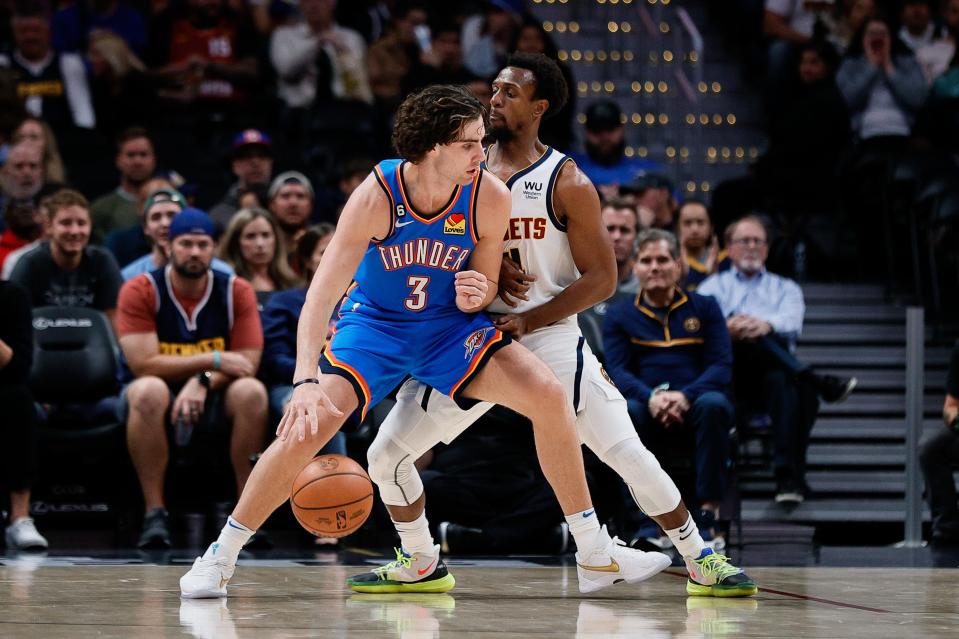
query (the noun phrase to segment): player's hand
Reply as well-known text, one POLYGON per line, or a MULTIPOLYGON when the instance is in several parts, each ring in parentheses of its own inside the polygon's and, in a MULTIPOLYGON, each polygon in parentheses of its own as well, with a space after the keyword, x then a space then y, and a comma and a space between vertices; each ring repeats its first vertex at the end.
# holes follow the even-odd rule
POLYGON ((222 351, 220 354, 220 366, 218 370, 229 376, 236 377, 246 377, 251 376, 256 372, 252 362, 242 354, 236 352, 222 351))
POLYGON ((328 396, 321 384, 307 383, 295 388, 276 431, 277 438, 285 441, 294 431, 299 442, 305 441, 308 426, 311 438, 318 434, 320 413, 321 410, 337 418, 343 416, 343 412, 339 410, 328 396))
POLYGON ((493 324, 500 330, 509 334, 515 339, 519 339, 529 332, 527 320, 524 314, 504 314, 493 319, 493 324))
POLYGON ((510 298, 528 301, 528 297, 526 294, 530 287, 530 283, 536 280, 536 276, 525 273, 519 265, 511 259, 504 255, 501 265, 500 275, 499 296, 504 303, 511 307, 517 306, 517 302, 510 298))
POLYGON ((468 270, 455 273, 456 306, 463 312, 472 312, 481 308, 488 292, 489 284, 488 280, 484 274, 473 270, 468 270))
POLYGON ((176 396, 171 409, 171 417, 174 422, 180 417, 188 424, 196 425, 202 416, 207 396, 207 389, 197 381, 195 377, 191 377, 176 396))

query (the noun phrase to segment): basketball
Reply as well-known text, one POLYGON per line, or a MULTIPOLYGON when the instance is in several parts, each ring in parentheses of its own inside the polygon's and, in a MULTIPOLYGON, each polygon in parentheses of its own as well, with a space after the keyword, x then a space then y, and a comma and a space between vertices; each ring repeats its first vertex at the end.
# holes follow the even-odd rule
POLYGON ((290 500, 293 513, 300 524, 313 535, 325 537, 343 537, 352 533, 364 523, 370 514, 373 503, 373 486, 366 471, 355 461, 346 456, 331 454, 316 457, 300 471, 293 482, 290 500))

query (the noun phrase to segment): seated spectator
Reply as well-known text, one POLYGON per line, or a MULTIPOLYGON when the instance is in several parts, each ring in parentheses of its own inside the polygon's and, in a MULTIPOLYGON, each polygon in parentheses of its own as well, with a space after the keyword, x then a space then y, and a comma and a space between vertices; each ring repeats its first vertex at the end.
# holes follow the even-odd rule
POLYGON ((571 156, 600 192, 604 199, 611 199, 619 195, 618 188, 631 182, 644 172, 659 172, 663 169, 655 162, 637 157, 625 157, 625 118, 616 102, 604 99, 593 103, 586 109, 585 138, 585 153, 572 153, 571 156))
POLYGON ((805 460, 809 434, 817 416, 820 398, 831 403, 844 401, 856 386, 856 378, 843 379, 815 373, 810 366, 799 361, 791 352, 802 329, 805 308, 802 291, 795 282, 766 271, 765 264, 768 254, 768 232, 759 217, 747 216, 734 223, 729 230, 729 253, 733 268, 710 276, 696 289, 698 294, 714 297, 719 304, 733 342, 734 384, 738 402, 768 413, 772 423, 777 503, 800 504, 809 490, 805 483, 805 460))
POLYGON ((251 283, 257 298, 258 308, 262 309, 266 302, 274 292, 289 289, 299 284, 299 280, 290 267, 287 253, 284 246, 280 242, 280 230, 273 216, 263 209, 240 209, 233 217, 221 241, 219 255, 240 276, 251 283))
POLYGON ((16 2, 12 23, 15 47, 12 54, 0 53, 0 67, 13 70, 17 95, 25 97, 25 109, 33 116, 44 119, 59 136, 73 127, 91 129, 97 124, 91 101, 87 73, 82 58, 74 53, 56 53, 51 46, 48 17, 41 3, 16 2))
POLYGON ((940 29, 933 21, 933 15, 934 9, 932 0, 902 0, 900 7, 899 20, 901 25, 897 35, 902 42, 911 51, 918 56, 919 51, 933 44, 941 36, 940 29))
POLYGON ((163 85, 162 96, 180 104, 189 103, 211 106, 239 105, 259 77, 259 72, 255 48, 257 40, 251 24, 231 8, 226 0, 189 0, 184 4, 171 4, 151 18, 147 62, 163 85))
POLYGON ((920 461, 925 479, 926 490, 933 519, 932 526, 932 539, 934 543, 959 543, 959 507, 955 482, 953 476, 955 467, 959 462, 959 343, 953 347, 951 355, 946 384, 946 393, 942 414, 946 428, 937 430, 921 447, 920 461))
POLYGON ((10 279, 24 286, 30 293, 33 306, 62 306, 90 308, 103 312, 110 320, 114 320, 118 293, 122 280, 116 261, 107 250, 89 244, 91 223, 88 201, 80 193, 66 188, 43 200, 46 215, 45 226, 47 238, 22 256, 11 273, 10 279))
POLYGON ((89 44, 86 50, 86 56, 90 71, 90 83, 94 108, 97 115, 98 129, 106 139, 114 140, 119 132, 139 122, 148 121, 155 101, 150 85, 151 80, 147 74, 145 65, 120 37, 110 31, 94 30, 89 35, 89 44))
POLYGON ((602 219, 611 239, 617 264, 617 293, 635 295, 639 290, 639 282, 634 271, 635 257, 635 239, 642 228, 638 215, 637 207, 624 199, 613 199, 604 204, 602 210, 602 219))
MULTIPOLYGON (((572 90, 576 85, 569 65, 559 60, 557 47, 551 36, 544 30, 542 22, 530 16, 526 16, 513 41, 507 50, 511 52, 542 54, 553 60, 562 72, 566 85, 570 89, 567 100, 563 107, 549 118, 542 121, 540 128, 540 138, 542 142, 565 153, 571 152, 574 142, 573 121, 576 110, 576 92, 572 90)), ((483 104, 490 104, 487 99, 483 104)))
POLYGON ((240 208, 239 196, 242 190, 268 185, 272 176, 273 166, 272 141, 268 135, 256 129, 247 129, 237 134, 233 139, 231 165, 232 172, 237 179, 229 188, 223 197, 209 210, 215 226, 218 237, 228 225, 233 214, 240 208))
POLYGON ((0 404, 3 408, 3 461, 1 465, 0 480, 9 492, 10 504, 9 522, 4 533, 8 551, 27 550, 46 550, 48 541, 38 532, 30 515, 31 488, 36 476, 37 456, 37 418, 33 398, 27 385, 33 358, 33 332, 30 294, 20 286, 10 282, 0 281, 0 308, 4 309, 0 317, 0 404))
POLYGON ((52 20, 52 40, 54 48, 60 52, 73 52, 85 50, 93 30, 105 30, 113 33, 122 38, 130 48, 139 54, 143 53, 146 47, 147 39, 146 22, 138 11, 117 0, 76 0, 55 13, 52 20))
POLYGON ((526 12, 523 0, 489 0, 482 12, 466 19, 462 27, 462 48, 464 52, 464 62, 467 69, 478 77, 490 77, 503 68, 507 57, 513 51, 509 48, 513 41, 526 12))
POLYGON ((132 127, 122 132, 117 140, 115 165, 120 177, 120 182, 115 190, 94 200, 90 209, 93 225, 90 242, 101 245, 109 233, 116 230, 125 229, 138 225, 140 218, 140 211, 137 205, 138 195, 144 183, 152 177, 156 169, 156 157, 153 143, 147 131, 140 127, 132 127))
POLYGON ((117 322, 119 341, 128 369, 125 375, 128 384, 121 393, 122 418, 126 423, 128 449, 140 482, 146 511, 138 548, 170 547, 170 531, 163 490, 172 439, 179 447, 214 438, 217 427, 224 419, 230 423, 230 458, 239 495, 251 471, 250 456, 262 451, 267 425, 267 397, 264 385, 254 377, 262 351, 262 330, 252 287, 243 279, 213 271, 210 266, 215 247, 212 221, 200 211, 186 211, 175 217, 169 229, 170 265, 127 281, 121 289, 117 322))
POLYGON ((700 512, 698 522, 704 529, 706 541, 715 537, 720 503, 724 497, 729 431, 733 424, 733 407, 725 393, 732 379, 732 356, 730 340, 720 308, 712 298, 685 292, 679 287, 682 270, 680 248, 674 234, 657 229, 644 231, 638 236, 635 270, 641 286, 639 295, 634 299, 621 300, 608 311, 603 328, 606 364, 614 381, 626 399, 641 439, 654 451, 653 442, 675 437, 680 429, 691 430, 695 437, 696 497, 700 512))
POLYGON ((854 37, 866 19, 875 15, 876 11, 876 0, 847 0, 837 7, 839 18, 830 28, 828 39, 840 54, 844 53, 851 43, 854 37))
POLYGON ((425 28, 428 35, 426 10, 422 5, 411 3, 399 3, 392 13, 387 31, 370 46, 367 58, 368 73, 371 90, 377 104, 384 113, 393 113, 406 93, 404 89, 405 79, 410 73, 416 73, 415 68, 421 65, 420 57, 424 50, 417 37, 417 31, 425 28))
POLYGON ((338 219, 344 205, 352 193, 372 171, 375 163, 367 157, 345 158, 340 165, 336 188, 322 188, 316 195, 316 202, 314 206, 314 218, 324 222, 335 223, 338 219))
POLYGON ((782 95, 788 87, 788 81, 792 77, 788 70, 794 67, 797 54, 797 47, 806 43, 813 37, 816 23, 816 9, 832 3, 804 0, 765 0, 762 27, 763 33, 769 40, 766 77, 767 109, 770 113, 778 109, 782 102, 782 95))
POLYGON ((19 205, 35 208, 39 203, 38 197, 45 185, 43 173, 43 152, 40 146, 32 142, 22 141, 13 145, 10 149, 6 161, 0 169, 0 213, 4 213, 10 206, 19 205))
POLYGON ((836 81, 852 115, 853 132, 865 145, 873 140, 879 148, 890 146, 901 150, 909 133, 916 113, 925 99, 926 89, 924 75, 914 55, 893 35, 888 23, 879 16, 867 20, 854 40, 838 70, 836 81))
MULTIPOLYGON (((17 204, 7 208, 4 218, 6 223, 6 228, 0 238, 0 273, 7 272, 12 272, 12 268, 8 270, 6 266, 7 260, 12 254, 36 243, 43 234, 44 226, 44 218, 41 208, 22 204, 17 204)), ((0 280, 9 278, 0 276, 0 280)))
MULTIPOLYGON (((170 225, 175 216, 184 211, 197 211, 188 207, 185 198, 176 190, 169 188, 162 188, 152 192, 144 205, 142 217, 143 233, 152 243, 152 251, 126 265, 120 272, 124 281, 130 280, 138 275, 154 271, 165 266, 169 259, 169 248, 168 235, 170 225)), ((233 267, 218 258, 212 258, 211 269, 228 274, 233 274, 233 267)))
MULTIPOLYGON (((296 358, 296 337, 299 320, 309 284, 335 231, 335 226, 323 223, 307 229, 297 243, 294 260, 304 274, 306 286, 280 291, 270 297, 262 311, 264 339, 263 364, 261 368, 261 378, 267 383, 272 421, 279 422, 292 395, 292 384, 296 358)), ((338 431, 321 452, 346 454, 346 441, 344 432, 338 431)), ((331 320, 330 331, 334 327, 331 320)))
POLYGON ((39 145, 42 151, 43 175, 43 182, 49 184, 64 184, 66 180, 66 173, 55 135, 49 125, 40 118, 28 117, 21 122, 13 133, 13 144, 24 141, 39 145))
POLYGON ((307 226, 310 220, 315 197, 313 188, 309 180, 301 173, 294 171, 288 171, 277 176, 270 185, 268 193, 268 207, 275 219, 281 230, 281 244, 286 255, 290 255, 295 252, 296 240, 298 236, 307 226))
POLYGON ((298 0, 303 21, 279 27, 273 33, 270 40, 270 59, 278 77, 278 95, 289 109, 306 109, 318 101, 334 99, 349 99, 372 103, 373 97, 366 68, 366 44, 360 34, 337 23, 334 14, 337 2, 333 0, 298 0))
MULTIPOLYGON (((935 29, 932 41, 922 43, 918 48, 911 46, 925 73, 927 80, 931 83, 947 70, 954 61, 957 49, 957 38, 959 38, 959 0, 944 0, 942 4, 942 24, 937 26, 930 22, 935 29)), ((928 7, 930 14, 933 9, 931 3, 928 7)), ((921 13, 924 8, 912 9, 921 13)), ((902 10, 907 11, 908 6, 902 10)))
POLYGON ((672 182, 662 174, 656 173, 642 173, 631 182, 620 186, 619 191, 621 196, 630 198, 634 201, 640 214, 641 221, 646 223, 647 227, 672 231, 676 223, 677 203, 673 193, 674 189, 672 182), (648 221, 642 218, 648 214, 648 221))
POLYGON ((116 258, 119 265, 123 267, 151 251, 152 245, 144 233, 142 222, 142 212, 150 193, 160 189, 176 190, 184 185, 181 176, 171 171, 165 175, 161 174, 150 178, 140 187, 136 203, 138 223, 133 226, 113 231, 106 236, 104 244, 116 258))
POLYGON ((720 250, 718 239, 713 228, 707 207, 703 202, 693 199, 687 199, 679 208, 677 217, 678 225, 678 238, 684 263, 682 268, 685 272, 684 287, 687 291, 695 291, 698 285, 717 270, 725 252, 720 250))

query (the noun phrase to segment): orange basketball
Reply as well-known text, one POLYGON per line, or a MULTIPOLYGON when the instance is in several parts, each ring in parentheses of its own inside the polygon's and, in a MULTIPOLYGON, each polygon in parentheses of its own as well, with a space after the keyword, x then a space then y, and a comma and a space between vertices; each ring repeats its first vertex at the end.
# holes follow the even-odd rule
POLYGON ((293 483, 290 500, 293 513, 300 524, 314 535, 325 537, 341 537, 351 534, 365 522, 371 511, 373 503, 373 486, 366 471, 354 460, 338 454, 317 456, 300 471, 293 483))

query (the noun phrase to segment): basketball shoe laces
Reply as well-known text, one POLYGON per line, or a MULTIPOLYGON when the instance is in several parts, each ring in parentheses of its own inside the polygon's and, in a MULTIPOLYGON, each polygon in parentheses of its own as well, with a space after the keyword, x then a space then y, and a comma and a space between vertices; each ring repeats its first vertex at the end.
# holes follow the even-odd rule
POLYGON ((381 580, 390 580, 388 573, 395 570, 400 566, 407 569, 411 567, 412 561, 412 557, 399 548, 394 548, 396 555, 396 560, 392 561, 381 567, 374 568, 372 572, 381 580))
POLYGON ((730 564, 726 556, 713 552, 701 560, 696 560, 696 562, 701 568, 704 577, 714 579, 713 583, 719 583, 726 578, 743 572, 738 568, 730 564))

